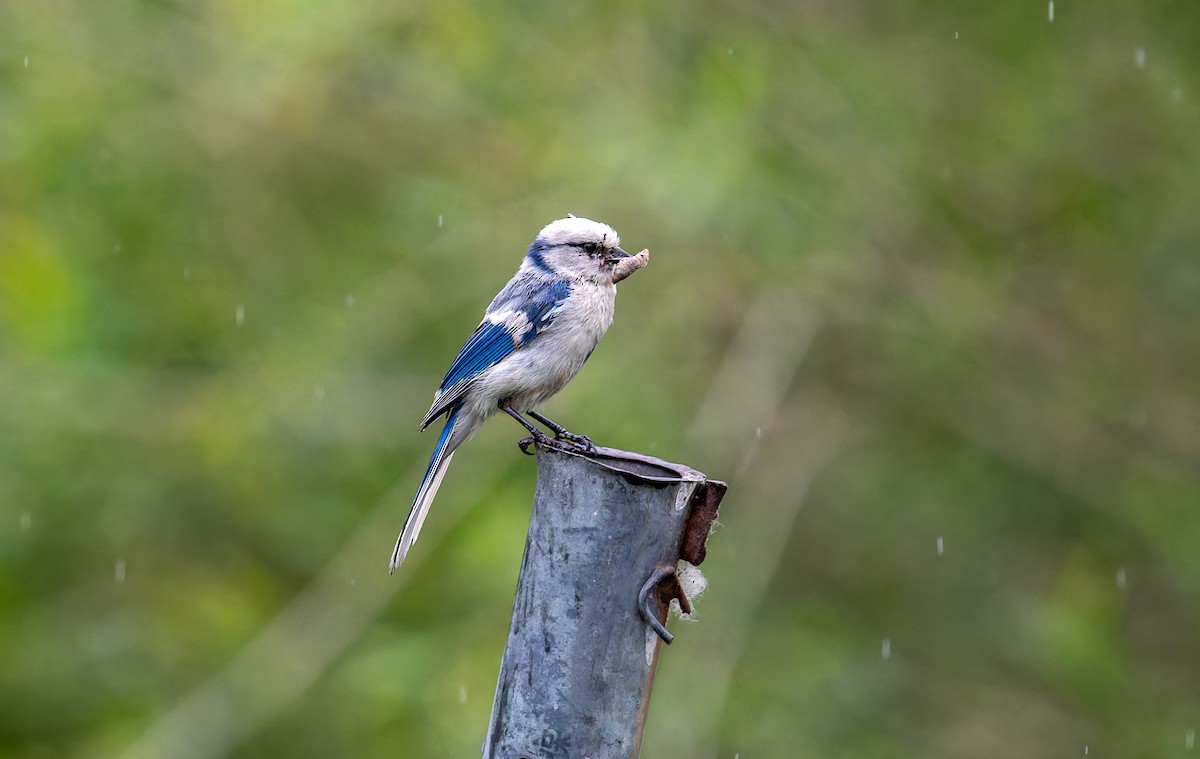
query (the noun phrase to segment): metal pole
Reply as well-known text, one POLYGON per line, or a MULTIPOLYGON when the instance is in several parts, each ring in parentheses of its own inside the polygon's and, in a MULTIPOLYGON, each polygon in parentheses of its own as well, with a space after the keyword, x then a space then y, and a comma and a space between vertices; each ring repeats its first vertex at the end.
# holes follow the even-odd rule
POLYGON ((638 755, 660 644, 671 639, 664 626, 671 597, 679 598, 685 610, 690 608, 674 572, 681 558, 695 565, 704 559, 704 544, 726 486, 690 468, 633 453, 601 447, 589 454, 539 445, 537 483, 530 526, 488 732, 483 749, 484 759, 634 759, 638 755))

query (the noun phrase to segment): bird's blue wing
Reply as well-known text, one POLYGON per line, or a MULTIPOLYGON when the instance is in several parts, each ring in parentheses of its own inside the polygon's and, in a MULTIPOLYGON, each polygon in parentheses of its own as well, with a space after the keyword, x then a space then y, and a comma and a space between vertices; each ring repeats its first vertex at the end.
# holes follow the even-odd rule
POLYGON ((421 429, 460 400, 477 376, 515 351, 530 343, 553 322, 559 308, 571 292, 570 284, 565 280, 519 278, 510 282, 493 301, 487 311, 484 319, 468 339, 451 365, 440 386, 433 405, 421 423, 421 429))

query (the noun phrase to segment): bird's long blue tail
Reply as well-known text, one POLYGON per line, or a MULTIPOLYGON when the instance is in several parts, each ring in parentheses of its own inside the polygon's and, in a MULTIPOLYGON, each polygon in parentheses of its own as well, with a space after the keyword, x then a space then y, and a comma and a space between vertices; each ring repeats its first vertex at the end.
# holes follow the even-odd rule
POLYGON ((439 437, 422 481, 414 499, 412 506, 396 544, 390 562, 390 572, 394 573, 404 560, 408 551, 416 540, 448 466, 453 456, 454 451, 448 449, 460 409, 455 407, 448 414, 444 428, 439 437))

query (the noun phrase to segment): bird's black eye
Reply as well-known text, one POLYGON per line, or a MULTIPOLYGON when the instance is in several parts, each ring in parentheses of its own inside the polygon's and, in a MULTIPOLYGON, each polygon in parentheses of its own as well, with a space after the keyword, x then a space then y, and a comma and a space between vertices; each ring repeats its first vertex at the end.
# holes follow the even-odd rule
POLYGON ((590 255, 594 255, 597 251, 598 247, 597 243, 589 242, 590 243, 585 243, 579 246, 586 252, 590 255))

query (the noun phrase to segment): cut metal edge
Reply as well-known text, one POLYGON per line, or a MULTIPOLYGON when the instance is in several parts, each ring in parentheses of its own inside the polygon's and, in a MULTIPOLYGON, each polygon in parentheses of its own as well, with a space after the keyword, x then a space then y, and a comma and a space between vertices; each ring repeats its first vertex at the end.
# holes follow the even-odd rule
POLYGON ((557 446, 542 448, 538 450, 550 450, 587 460, 609 470, 649 482, 671 483, 680 482, 710 482, 706 475, 690 467, 643 454, 605 447, 597 446, 591 451, 586 451, 557 446), (673 472, 675 476, 656 476, 622 467, 615 462, 629 461, 673 472))

